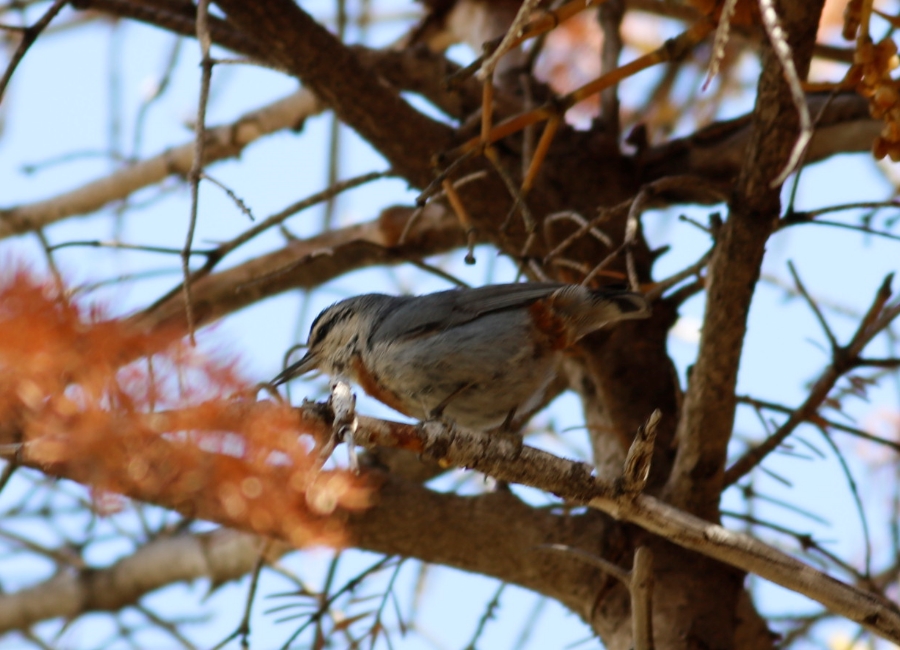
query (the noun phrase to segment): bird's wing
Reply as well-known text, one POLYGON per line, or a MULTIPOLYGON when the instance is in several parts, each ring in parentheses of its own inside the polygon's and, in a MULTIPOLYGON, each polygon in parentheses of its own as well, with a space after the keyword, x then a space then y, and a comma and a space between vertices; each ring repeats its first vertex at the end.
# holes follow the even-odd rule
POLYGON ((508 284, 490 285, 478 288, 456 291, 457 296, 451 316, 454 325, 468 321, 480 315, 529 305, 537 300, 545 298, 565 285, 558 283, 516 283, 508 284))
POLYGON ((386 315, 374 329, 372 336, 373 342, 425 335, 434 331, 444 330, 467 323, 484 314, 525 306, 547 296, 564 285, 556 283, 515 283, 483 286, 479 288, 451 290, 418 297, 402 304, 386 315))

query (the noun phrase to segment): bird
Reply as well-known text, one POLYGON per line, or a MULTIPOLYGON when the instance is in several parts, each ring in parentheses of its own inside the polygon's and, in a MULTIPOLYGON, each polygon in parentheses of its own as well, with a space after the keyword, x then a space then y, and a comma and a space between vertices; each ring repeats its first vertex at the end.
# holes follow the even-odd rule
POLYGON ((639 293, 615 289, 593 289, 579 285, 544 282, 489 285, 477 288, 458 288, 420 296, 396 296, 373 293, 345 299, 323 310, 311 325, 306 354, 271 381, 276 386, 316 369, 332 377, 351 380, 371 396, 404 415, 421 420, 444 419, 462 427, 479 431, 505 430, 517 414, 526 414, 538 409, 566 351, 585 336, 605 326, 623 320, 645 318, 652 313, 647 299, 639 293))

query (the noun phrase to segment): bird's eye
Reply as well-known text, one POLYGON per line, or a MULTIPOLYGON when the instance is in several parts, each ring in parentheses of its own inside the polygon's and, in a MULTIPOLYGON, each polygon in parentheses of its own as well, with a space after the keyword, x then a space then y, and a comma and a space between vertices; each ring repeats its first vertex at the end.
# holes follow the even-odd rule
POLYGON ((312 325, 308 345, 309 348, 314 348, 324 340, 335 325, 349 318, 353 313, 351 309, 347 307, 339 307, 335 306, 324 311, 317 316, 312 325))

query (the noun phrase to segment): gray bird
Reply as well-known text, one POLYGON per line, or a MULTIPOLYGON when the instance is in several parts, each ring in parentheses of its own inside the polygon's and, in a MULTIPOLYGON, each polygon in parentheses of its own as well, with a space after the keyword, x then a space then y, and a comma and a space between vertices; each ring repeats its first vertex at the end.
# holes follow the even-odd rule
POLYGON ((306 355, 272 380, 275 386, 317 368, 333 377, 349 378, 372 396, 401 413, 421 420, 442 417, 466 428, 487 431, 509 424, 516 413, 529 413, 540 405, 566 350, 589 333, 621 320, 649 317, 650 307, 642 294, 610 289, 593 290, 582 286, 551 283, 519 283, 449 290, 422 296, 361 295, 338 302, 321 312, 312 324, 306 355))

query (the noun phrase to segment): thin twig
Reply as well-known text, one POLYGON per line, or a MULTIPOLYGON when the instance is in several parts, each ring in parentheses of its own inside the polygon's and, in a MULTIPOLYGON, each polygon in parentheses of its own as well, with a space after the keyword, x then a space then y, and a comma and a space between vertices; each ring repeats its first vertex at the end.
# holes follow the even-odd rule
POLYGON ((631 202, 626 220, 625 233, 623 239, 623 243, 596 266, 591 271, 582 281, 582 285, 589 286, 598 273, 605 268, 620 254, 624 251, 626 258, 626 270, 630 289, 636 291, 640 289, 633 257, 632 249, 637 237, 641 215, 645 207, 656 194, 656 187, 652 185, 644 185, 631 202))
POLYGON ((266 557, 273 543, 270 539, 263 542, 251 575, 251 581, 246 600, 243 617, 234 631, 213 648, 213 650, 218 650, 225 647, 230 641, 241 636, 241 646, 245 648, 249 647, 248 639, 250 634, 250 617, 252 608, 252 604, 255 598, 261 571, 266 562, 266 557))
POLYGON ((775 8, 774 0, 759 0, 760 10, 763 24, 774 52, 782 66, 784 77, 788 85, 791 97, 797 111, 800 123, 800 132, 783 169, 779 174, 770 184, 771 189, 780 186, 797 167, 813 135, 813 126, 801 81, 794 63, 791 49, 787 42, 787 38, 775 8))
MULTIPOLYGON (((233 239, 223 243, 213 250, 199 253, 207 256, 206 263, 192 273, 189 280, 193 283, 209 274, 224 257, 243 244, 270 228, 279 224, 299 212, 322 202, 335 193, 347 190, 377 179, 392 175, 392 171, 388 170, 383 172, 371 172, 342 182, 334 186, 309 196, 288 206, 282 210, 268 217, 242 233, 233 239)), ((178 286, 163 296, 146 310, 150 312, 171 299, 179 293, 183 292, 183 286, 178 286)))
POLYGON ((817 515, 792 503, 763 494, 755 490, 751 483, 741 489, 744 497, 748 501, 755 499, 771 504, 789 511, 789 512, 799 515, 824 526, 830 526, 831 522, 827 519, 817 515))
POLYGON ((38 228, 34 231, 38 238, 43 249, 47 260, 48 266, 54 279, 55 285, 60 297, 66 296, 65 284, 53 254, 54 249, 50 244, 44 232, 43 228, 38 228))
POLYGON ((476 650, 477 644, 480 638, 483 633, 488 621, 494 618, 496 611, 499 606, 500 598, 507 585, 507 582, 501 582, 498 588, 487 605, 484 612, 479 620, 472 638, 469 643, 465 646, 465 650, 476 650))
POLYGON ((784 442, 800 423, 816 417, 818 410, 840 377, 853 367, 853 363, 858 357, 864 347, 900 313, 900 304, 885 306, 891 295, 890 286, 893 275, 889 275, 880 287, 872 304, 860 323, 849 344, 837 347, 834 352, 832 362, 818 378, 804 403, 792 413, 777 432, 755 447, 749 450, 730 467, 725 471, 724 486, 731 485, 759 465, 762 460, 784 442))
POLYGON ((779 222, 779 229, 794 226, 807 224, 833 227, 856 231, 866 234, 884 238, 896 241, 900 241, 900 236, 889 232, 874 229, 869 226, 849 224, 837 221, 816 219, 811 216, 811 213, 805 212, 801 213, 795 213, 788 215, 779 222))
POLYGON ((30 47, 41 33, 67 3, 67 0, 56 0, 39 20, 31 26, 20 30, 22 34, 22 38, 16 50, 12 56, 2 78, 0 78, 0 104, 2 102, 6 89, 17 67, 24 57, 30 47))
POLYGON ((731 28, 731 20, 737 5, 737 0, 725 0, 720 13, 713 42, 712 51, 706 78, 702 85, 701 90, 705 91, 712 80, 718 73, 721 61, 723 60, 731 28))
MULTIPOLYGON (((119 249, 146 252, 178 255, 182 255, 184 252, 182 248, 176 248, 146 245, 129 244, 116 241, 92 240, 78 240, 76 241, 70 241, 50 246, 49 250, 54 251, 65 248, 74 247, 87 247, 119 249)), ((189 253, 192 255, 197 255, 208 256, 215 253, 218 249, 208 249, 204 250, 194 250, 189 253)))
POLYGON ((131 155, 131 160, 137 160, 140 155, 144 131, 144 123, 151 107, 163 97, 170 85, 181 50, 181 46, 184 41, 182 37, 176 36, 162 74, 154 86, 151 94, 142 101, 135 121, 134 134, 131 155))
POLYGON ((0 472, 0 494, 5 489, 16 470, 20 466, 18 458, 18 454, 15 454, 7 460, 2 472, 0 472))
MULTIPOLYGON (((684 269, 662 280, 654 285, 653 288, 645 293, 645 297, 651 301, 661 297, 665 291, 690 277, 698 276, 701 270, 706 267, 715 248, 711 248, 698 260, 684 269)), ((672 301, 676 306, 688 296, 672 294, 666 298, 672 301)), ((697 290, 703 287, 701 285, 697 290)))
MULTIPOLYGON (((413 226, 424 210, 427 204, 418 205, 412 213, 406 223, 397 242, 398 245, 404 244, 413 226)), ((485 178, 488 173, 486 170, 480 170, 462 177, 452 182, 453 188, 458 189, 472 182, 485 178)), ((446 196, 445 192, 442 190, 435 193, 430 197, 431 201, 435 201, 446 196)))
POLYGON ((176 620, 171 620, 170 617, 164 618, 154 612, 146 606, 139 603, 131 605, 136 609, 155 625, 170 635, 184 648, 188 650, 194 650, 198 647, 180 631, 181 624, 176 620))
MULTIPOLYGON (((386 629, 382 622, 382 616, 389 597, 393 596, 393 591, 395 583, 404 564, 405 558, 399 558, 397 563, 385 589, 384 594, 374 616, 371 628, 371 639, 370 650, 374 650, 380 630, 386 629)), ((398 610, 396 613, 402 627, 402 619, 398 610)), ((389 645, 391 645, 386 633, 386 639, 389 645)))
MULTIPOLYGON (((326 597, 327 592, 330 588, 336 571, 336 562, 340 555, 339 552, 329 566, 329 572, 319 598, 320 603, 315 612, 311 614, 304 624, 294 631, 281 648, 287 650, 296 638, 311 625, 320 621, 339 597, 346 593, 353 591, 364 579, 380 570, 396 559, 394 556, 385 556, 359 573, 330 595, 326 597)), ((287 617, 280 621, 289 620, 287 617)))
POLYGON ((514 47, 531 15, 540 0, 524 0, 521 5, 515 18, 499 44, 484 61, 476 76, 480 80, 485 81, 491 77, 501 57, 514 47))
POLYGON ((501 178, 507 190, 514 201, 514 205, 511 209, 510 214, 504 221, 500 228, 501 232, 505 230, 512 215, 517 208, 521 211, 526 232, 530 234, 535 231, 536 225, 535 220, 526 202, 525 197, 502 164, 495 148, 488 145, 485 149, 484 154, 501 178))
POLYGON ((445 178, 442 183, 444 191, 450 204, 456 215, 467 237, 467 250, 465 258, 465 262, 470 265, 475 263, 474 252, 476 229, 472 220, 464 203, 449 179, 445 178))
POLYGON ((206 140, 205 125, 206 111, 213 64, 209 54, 212 40, 208 24, 208 10, 209 0, 199 0, 197 5, 196 24, 196 36, 202 52, 200 89, 195 130, 195 142, 193 164, 188 175, 191 191, 191 203, 188 229, 182 254, 182 267, 183 279, 182 290, 184 299, 187 328, 191 345, 196 345, 193 306, 191 291, 191 276, 190 261, 192 245, 197 223, 199 202, 199 185, 203 172, 205 144, 206 140))
POLYGON ((603 571, 620 582, 627 587, 630 585, 630 572, 607 560, 601 557, 574 547, 562 544, 545 544, 535 547, 539 549, 555 551, 576 557, 590 565, 603 571))
MULTIPOLYGON (((603 35, 602 43, 600 76, 616 70, 623 45, 621 26, 625 11, 625 0, 616 0, 603 3, 600 7, 598 18, 603 35)), ((618 90, 618 84, 614 84, 601 91, 600 97, 601 111, 605 135, 614 141, 618 141, 621 129, 620 124, 618 90)))
POLYGON ((872 545, 868 522, 856 482, 848 465, 842 453, 825 428, 820 426, 818 429, 835 454, 841 466, 846 478, 858 512, 862 529, 865 549, 865 566, 863 575, 869 580, 871 573, 872 545))
MULTIPOLYGON (((789 215, 793 213, 802 174, 805 168, 804 167, 809 150, 808 148, 804 148, 798 161, 796 168, 798 170, 793 180, 785 214, 789 215)), ((828 98, 824 101, 812 123, 811 128, 814 129, 818 126, 826 111, 831 105, 838 93, 837 88, 828 94, 828 98)))
POLYGON ((794 266, 792 261, 788 261, 788 267, 797 287, 797 290, 806 301, 815 315, 822 329, 829 341, 832 354, 840 347, 834 334, 821 311, 806 289, 799 276, 794 266))
POLYGON ((605 210, 591 221, 586 220, 583 216, 572 210, 568 210, 550 214, 543 219, 545 241, 550 242, 550 228, 556 221, 570 220, 580 227, 576 231, 569 235, 544 257, 544 265, 562 253, 578 239, 588 233, 609 248, 614 246, 612 239, 596 227, 596 223, 606 218, 607 214, 605 210))
MULTIPOLYGON (((329 187, 336 183, 340 174, 341 128, 341 122, 336 112, 332 111, 330 116, 328 152, 327 157, 327 183, 329 187)), ((344 42, 345 40, 348 18, 345 0, 338 0, 337 6, 336 35, 339 41, 344 42)), ((322 231, 330 230, 333 224, 337 205, 337 195, 333 195, 326 201, 323 219, 322 231)))
POLYGON ((417 206, 424 206, 430 197, 441 190, 445 180, 449 178, 458 168, 475 155, 476 151, 469 151, 464 153, 454 160, 445 168, 439 172, 435 176, 416 198, 415 202, 417 206))
POLYGON ((206 171, 201 171, 202 178, 212 183, 221 189, 233 201, 240 211, 248 217, 251 222, 256 221, 250 209, 242 199, 230 188, 220 181, 210 175, 206 171))

